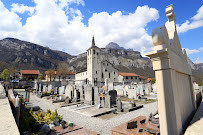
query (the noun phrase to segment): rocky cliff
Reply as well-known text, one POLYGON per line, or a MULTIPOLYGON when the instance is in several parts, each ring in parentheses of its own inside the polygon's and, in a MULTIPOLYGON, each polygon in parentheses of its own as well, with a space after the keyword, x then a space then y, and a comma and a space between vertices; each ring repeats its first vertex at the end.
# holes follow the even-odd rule
MULTIPOLYGON (((57 68, 57 65, 61 62, 65 62, 69 64, 71 70, 77 71, 81 71, 86 69, 87 64, 86 58, 87 60, 86 52, 76 56, 72 56, 64 52, 54 50, 32 43, 12 38, 6 38, 0 41, 0 57, 1 55, 0 64, 0 72, 5 68, 14 67, 17 69, 33 69, 46 70, 52 68, 57 68)), ((101 60, 107 60, 113 64, 120 72, 133 72, 143 76, 150 77, 154 77, 154 73, 152 69, 152 65, 151 61, 147 58, 141 56, 140 52, 130 49, 126 49, 122 47, 115 43, 111 42, 105 48, 101 48, 101 60)), ((201 78, 203 75, 203 64, 194 64, 188 58, 188 61, 191 66, 193 70, 193 74, 201 78)))
POLYGON ((66 61, 71 58, 74 57, 66 53, 59 51, 52 50, 46 47, 45 47, 35 44, 29 42, 23 41, 17 39, 11 38, 6 38, 2 40, 0 40, 0 55, 1 57, 0 62, 0 66, 1 72, 3 68, 15 67, 17 69, 36 69, 45 70, 51 68, 56 68, 58 63, 61 62, 66 61))

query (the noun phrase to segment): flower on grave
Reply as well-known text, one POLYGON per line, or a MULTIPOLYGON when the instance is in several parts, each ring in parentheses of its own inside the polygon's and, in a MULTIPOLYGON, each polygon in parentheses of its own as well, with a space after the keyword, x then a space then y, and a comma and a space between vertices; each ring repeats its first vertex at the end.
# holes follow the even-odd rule
POLYGON ((52 90, 51 88, 50 92, 54 92, 53 88, 52 90))
POLYGON ((46 91, 44 92, 43 93, 43 94, 47 94, 47 91, 46 91))

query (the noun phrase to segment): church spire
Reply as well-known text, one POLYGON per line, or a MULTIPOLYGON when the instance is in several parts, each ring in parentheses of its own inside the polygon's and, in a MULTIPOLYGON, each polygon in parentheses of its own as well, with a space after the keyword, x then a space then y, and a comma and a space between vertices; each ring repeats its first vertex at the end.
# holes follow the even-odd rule
POLYGON ((96 45, 95 44, 94 36, 93 34, 92 43, 92 47, 96 45))

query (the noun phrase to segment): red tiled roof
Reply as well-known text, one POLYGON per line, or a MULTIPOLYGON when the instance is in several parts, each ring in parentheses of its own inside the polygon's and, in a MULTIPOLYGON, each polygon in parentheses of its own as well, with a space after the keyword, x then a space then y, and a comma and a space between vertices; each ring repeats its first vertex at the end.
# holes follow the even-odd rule
POLYGON ((142 76, 139 76, 139 78, 144 79, 148 80, 147 79, 147 78, 142 76))
MULTIPOLYGON (((67 72, 68 75, 74 75, 76 73, 74 72, 67 72)), ((46 71, 45 74, 48 75, 50 71, 46 71)), ((57 74, 57 71, 55 71, 55 74, 57 74)))
POLYGON ((40 74, 39 70, 21 70, 21 74, 40 74))
POLYGON ((152 78, 148 78, 147 81, 148 82, 152 80, 152 78))
POLYGON ((124 76, 140 76, 134 73, 129 73, 119 72, 119 75, 124 76))

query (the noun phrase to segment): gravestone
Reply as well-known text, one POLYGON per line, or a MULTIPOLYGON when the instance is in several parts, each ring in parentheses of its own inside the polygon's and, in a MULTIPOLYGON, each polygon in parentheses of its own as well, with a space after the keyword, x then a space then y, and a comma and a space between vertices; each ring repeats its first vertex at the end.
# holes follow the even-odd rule
POLYGON ((87 104, 93 105, 94 101, 94 99, 92 98, 94 98, 93 94, 94 96, 93 89, 93 88, 91 84, 88 84, 85 88, 85 99, 84 103, 87 104))
POLYGON ((109 92, 110 98, 111 96, 110 102, 111 106, 114 105, 116 105, 117 97, 117 91, 115 90, 110 90, 109 92))
POLYGON ((160 128, 160 134, 167 135, 177 135, 182 134, 193 115, 196 108, 196 106, 194 98, 193 87, 191 79, 192 73, 191 68, 187 61, 187 55, 185 50, 182 50, 178 35, 176 28, 176 24, 175 21, 176 19, 172 5, 166 7, 166 16, 168 17, 169 25, 168 31, 164 25, 156 28, 152 30, 152 36, 154 47, 154 52, 146 53, 145 55, 150 57, 153 65, 153 69, 155 72, 157 88, 159 114, 160 128))
POLYGON ((128 98, 135 99, 137 98, 137 90, 138 92, 137 86, 132 87, 134 88, 128 88, 128 98))
POLYGON ((40 82, 38 85, 38 91, 41 92, 42 92, 42 84, 40 82))
POLYGON ((73 101, 78 102, 80 99, 80 93, 78 89, 74 89, 74 96, 73 101))
POLYGON ((98 87, 94 87, 94 101, 95 105, 101 104, 100 103, 100 99, 99 92, 99 88, 98 87))
MULTIPOLYGON (((112 107, 111 100, 111 96, 107 94, 105 97, 105 100, 101 100, 104 101, 104 107, 107 108, 111 108, 112 107)), ((102 107, 103 107, 103 106, 102 105, 102 107)))
POLYGON ((146 83, 145 86, 145 94, 148 95, 151 93, 151 88, 152 90, 151 85, 151 83, 146 83))
POLYGON ((47 92, 46 85, 43 85, 43 92, 47 92))
POLYGON ((73 96, 74 86, 69 84, 69 85, 66 86, 65 92, 65 96, 71 98, 69 99, 73 99, 73 96))
POLYGON ((83 102, 84 98, 84 94, 83 96, 84 91, 83 86, 79 86, 78 89, 80 101, 81 99, 83 102))
POLYGON ((117 98, 117 104, 116 102, 117 108, 117 112, 122 112, 123 110, 122 106, 122 102, 121 102, 120 98, 117 98))
POLYGON ((157 94, 157 90, 156 83, 155 83, 151 85, 153 86, 152 87, 153 93, 157 94))
POLYGON ((101 97, 100 100, 100 107, 103 108, 105 107, 105 97, 101 97))
POLYGON ((59 95, 64 95, 65 87, 66 86, 63 86, 59 87, 59 95))
POLYGON ((137 94, 144 95, 144 84, 140 83, 138 84, 137 85, 137 94))
POLYGON ((48 92, 49 94, 52 88, 52 85, 50 83, 48 86, 48 92))
POLYGON ((113 82, 109 82, 108 85, 108 90, 114 90, 113 82))
POLYGON ((38 90, 38 84, 36 79, 34 82, 34 89, 37 90, 38 90))

